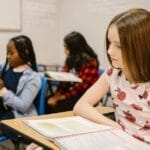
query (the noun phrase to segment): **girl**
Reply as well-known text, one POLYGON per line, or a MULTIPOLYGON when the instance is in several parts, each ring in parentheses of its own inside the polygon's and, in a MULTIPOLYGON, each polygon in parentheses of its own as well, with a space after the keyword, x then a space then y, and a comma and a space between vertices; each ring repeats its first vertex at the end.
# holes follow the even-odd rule
POLYGON ((132 9, 122 13, 113 18, 108 27, 106 34, 106 45, 108 58, 112 67, 106 69, 105 73, 99 79, 81 98, 77 103, 74 108, 74 114, 80 115, 98 123, 103 124, 109 125, 117 128, 121 128, 132 136, 145 142, 150 142, 150 66, 149 62, 150 58, 150 12, 146 10, 142 9, 132 9), (118 122, 114 122, 105 117, 97 112, 93 107, 110 89, 111 91, 112 97, 115 110, 116 120, 118 122))
POLYGON ((66 61, 63 70, 65 72, 72 72, 82 79, 83 81, 84 82, 80 83, 62 82, 58 88, 54 96, 53 96, 48 99, 48 103, 49 107, 48 108, 48 112, 51 113, 63 111, 72 110, 73 107, 76 102, 91 85, 98 79, 99 75, 99 64, 97 56, 93 50, 88 44, 83 36, 83 35, 78 32, 72 32, 68 34, 67 34, 64 39, 64 45, 66 57, 66 61))
POLYGON ((7 49, 7 53, 6 62, 1 73, 0 86, 0 120, 14 118, 22 117, 26 116, 37 115, 37 112, 34 103, 34 101, 40 89, 41 85, 41 81, 40 77, 37 73, 36 60, 34 51, 31 40, 26 36, 22 35, 13 38, 8 42, 7 49))

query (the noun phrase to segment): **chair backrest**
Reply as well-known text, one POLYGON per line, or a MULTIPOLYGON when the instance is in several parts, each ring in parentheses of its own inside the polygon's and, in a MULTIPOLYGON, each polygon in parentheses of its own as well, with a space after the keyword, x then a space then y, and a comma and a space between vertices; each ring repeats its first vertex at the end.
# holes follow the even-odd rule
POLYGON ((99 71, 99 75, 102 75, 103 74, 105 70, 102 68, 100 68, 99 71))
POLYGON ((0 142, 2 142, 9 139, 5 134, 1 134, 0 137, 0 142))
POLYGON ((45 114, 46 108, 46 102, 47 94, 48 86, 48 82, 46 78, 45 77, 41 77, 41 82, 42 82, 40 91, 39 92, 37 99, 37 107, 38 115, 40 115, 45 114))
MULTIPOLYGON (((41 78, 41 83, 42 81, 41 88, 37 97, 37 107, 38 115, 40 115, 45 114, 46 108, 46 101, 47 95, 48 83, 46 78, 42 77, 41 78)), ((4 134, 0 134, 0 142, 4 141, 8 139, 10 139, 4 134)))

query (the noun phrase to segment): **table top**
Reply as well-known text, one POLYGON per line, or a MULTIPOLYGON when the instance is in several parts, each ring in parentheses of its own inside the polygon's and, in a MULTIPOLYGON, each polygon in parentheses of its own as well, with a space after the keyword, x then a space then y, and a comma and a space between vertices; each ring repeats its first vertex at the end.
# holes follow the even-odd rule
MULTIPOLYGON (((46 149, 46 148, 48 149, 59 150, 59 147, 54 143, 48 139, 47 139, 43 136, 31 128, 26 125, 22 120, 27 119, 38 119, 53 118, 57 118, 73 116, 73 112, 71 111, 65 111, 67 112, 63 112, 51 114, 38 116, 29 117, 13 119, 5 120, 1 121, 1 123, 8 127, 10 129, 16 131, 16 132, 21 134, 21 135, 26 137, 30 139, 36 143, 42 146, 46 149)), ((110 107, 105 107, 99 106, 95 109, 98 109, 99 112, 103 114, 112 113, 114 112, 114 109, 110 107)))

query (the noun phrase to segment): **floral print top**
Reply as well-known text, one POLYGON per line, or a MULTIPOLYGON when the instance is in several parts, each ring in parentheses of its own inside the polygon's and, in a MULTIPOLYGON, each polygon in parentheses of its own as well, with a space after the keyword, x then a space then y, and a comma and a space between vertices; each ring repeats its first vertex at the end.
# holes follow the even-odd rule
POLYGON ((126 132, 130 134, 134 137, 142 141, 144 141, 150 143, 150 82, 144 83, 135 84, 131 84, 126 78, 122 71, 118 69, 111 68, 107 68, 105 72, 105 75, 110 85, 111 95, 112 93, 113 104, 116 111, 115 112, 117 122, 119 123, 126 132))

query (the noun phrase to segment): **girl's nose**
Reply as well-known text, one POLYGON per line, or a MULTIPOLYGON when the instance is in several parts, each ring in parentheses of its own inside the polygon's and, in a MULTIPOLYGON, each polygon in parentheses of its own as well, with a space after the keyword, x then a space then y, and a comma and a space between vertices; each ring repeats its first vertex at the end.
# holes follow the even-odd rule
POLYGON ((109 55, 113 55, 114 53, 114 49, 112 45, 110 45, 107 51, 107 52, 109 55))

